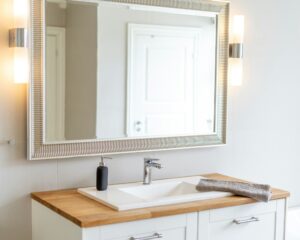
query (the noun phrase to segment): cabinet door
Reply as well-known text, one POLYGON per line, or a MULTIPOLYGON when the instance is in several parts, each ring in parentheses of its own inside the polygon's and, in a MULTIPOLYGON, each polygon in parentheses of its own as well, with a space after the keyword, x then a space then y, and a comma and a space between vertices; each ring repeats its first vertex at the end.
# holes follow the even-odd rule
POLYGON ((190 214, 185 214, 168 217, 154 218, 152 219, 136 221, 110 225, 104 226, 97 228, 92 229, 88 229, 84 232, 83 236, 83 240, 158 240, 197 240, 197 213, 192 213, 190 214))
POLYGON ((250 204, 241 206, 214 210, 199 213, 199 240, 255 240, 284 240, 284 217, 285 206, 284 202, 274 201, 267 204, 263 203, 250 204))

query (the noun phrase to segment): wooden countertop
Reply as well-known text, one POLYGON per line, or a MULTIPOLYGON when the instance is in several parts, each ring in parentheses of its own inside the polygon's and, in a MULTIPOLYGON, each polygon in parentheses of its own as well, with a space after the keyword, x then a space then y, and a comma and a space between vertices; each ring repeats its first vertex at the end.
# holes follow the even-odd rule
MULTIPOLYGON (((252 203, 256 201, 250 198, 235 196, 227 197, 179 204, 155 207, 124 211, 116 211, 100 203, 90 199, 78 193, 76 189, 66 190, 44 192, 32 193, 31 198, 47 207, 81 227, 92 227, 117 223, 160 217, 194 212, 240 205, 252 203)), ((272 188, 272 200, 289 197, 289 192, 283 190, 272 188)), ((216 174, 211 174, 201 175, 209 178, 234 181, 244 181, 242 180, 214 173, 216 174)))

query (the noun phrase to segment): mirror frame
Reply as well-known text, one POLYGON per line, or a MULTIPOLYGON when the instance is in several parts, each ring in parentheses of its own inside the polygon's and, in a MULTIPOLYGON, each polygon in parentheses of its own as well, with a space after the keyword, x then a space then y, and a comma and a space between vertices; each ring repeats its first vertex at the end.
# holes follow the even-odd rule
MULTIPOLYGON (((31 0, 31 18, 29 31, 30 35, 29 44, 30 42, 31 78, 28 89, 28 159, 33 160, 50 159, 118 154, 154 151, 194 148, 212 146, 226 145, 227 98, 227 80, 228 58, 229 18, 229 1, 207 0, 133 0, 101 0, 103 1, 110 2, 145 5, 205 11, 217 13, 217 37, 216 76, 216 93, 215 126, 216 132, 210 135, 198 135, 167 137, 153 138, 149 137, 132 139, 104 140, 82 140, 52 143, 45 143, 45 120, 44 116, 45 102, 45 68, 44 64, 45 48, 45 0, 31 0)), ((97 2, 100 0, 91 0, 97 2)))

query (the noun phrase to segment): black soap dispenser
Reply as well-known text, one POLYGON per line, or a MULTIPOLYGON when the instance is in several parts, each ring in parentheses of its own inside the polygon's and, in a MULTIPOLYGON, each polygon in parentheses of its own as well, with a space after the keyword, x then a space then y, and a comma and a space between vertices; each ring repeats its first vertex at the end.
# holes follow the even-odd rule
POLYGON ((104 159, 112 159, 108 157, 105 157, 101 156, 101 161, 98 168, 97 169, 96 183, 96 187, 98 191, 103 191, 107 190, 108 184, 108 167, 105 166, 104 159))

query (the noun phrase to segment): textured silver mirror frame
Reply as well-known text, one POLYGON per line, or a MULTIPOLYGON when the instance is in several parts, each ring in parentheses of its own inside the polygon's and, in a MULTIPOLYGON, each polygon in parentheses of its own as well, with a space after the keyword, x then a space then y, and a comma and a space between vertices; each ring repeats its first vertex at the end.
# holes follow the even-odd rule
POLYGON ((44 117, 45 101, 44 87, 45 81, 44 61, 45 25, 44 15, 45 4, 45 0, 31 0, 31 22, 29 31, 30 35, 31 65, 31 80, 29 84, 28 91, 28 160, 51 159, 102 155, 154 151, 195 148, 202 147, 222 145, 226 143, 227 89, 228 49, 229 13, 229 1, 187 0, 106 0, 109 2, 116 2, 175 8, 191 9, 196 10, 214 12, 218 13, 218 41, 216 92, 216 118, 215 125, 216 133, 211 135, 180 136, 176 137, 150 138, 134 139, 106 140, 72 141, 52 144, 44 142, 44 131, 45 121, 44 117))

